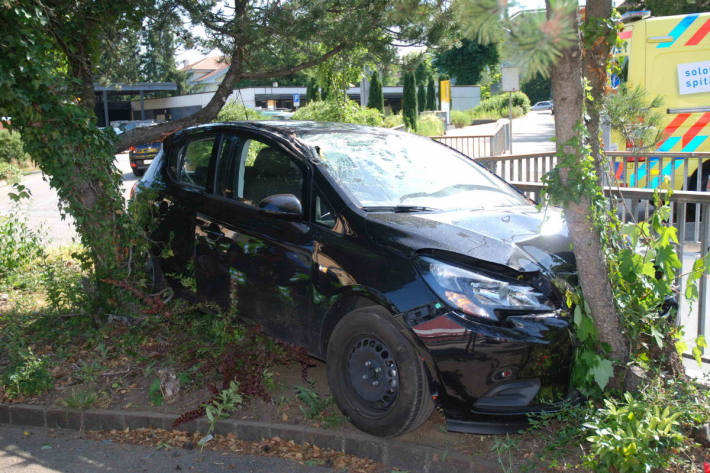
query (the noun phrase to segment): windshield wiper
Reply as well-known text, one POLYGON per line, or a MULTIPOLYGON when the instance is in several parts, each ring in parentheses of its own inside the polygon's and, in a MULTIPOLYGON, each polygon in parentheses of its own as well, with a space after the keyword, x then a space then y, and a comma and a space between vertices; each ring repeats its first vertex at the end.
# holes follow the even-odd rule
POLYGON ((392 206, 368 206, 362 207, 362 210, 369 212, 391 212, 400 213, 417 212, 421 212, 440 211, 441 209, 434 208, 425 206, 409 205, 396 205, 392 206))

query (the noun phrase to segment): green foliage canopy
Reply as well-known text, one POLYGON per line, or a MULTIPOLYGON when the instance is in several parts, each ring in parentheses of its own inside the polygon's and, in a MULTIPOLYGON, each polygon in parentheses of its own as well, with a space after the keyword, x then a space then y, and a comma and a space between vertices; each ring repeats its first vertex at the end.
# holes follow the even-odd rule
POLYGON ((384 113, 384 100, 382 84, 380 80, 379 73, 376 69, 372 74, 370 82, 370 88, 368 98, 368 107, 373 108, 378 110, 382 113, 384 113))
POLYGON ((426 106, 426 110, 438 110, 437 103, 436 94, 436 90, 433 77, 430 77, 427 86, 426 106))
POLYGON ((418 109, 417 103, 416 88, 414 74, 411 72, 407 72, 404 77, 403 100, 403 117, 405 126, 410 129, 416 130, 418 109))
POLYGON ((426 89, 424 85, 422 85, 418 87, 417 92, 417 108, 419 112, 420 113, 426 110, 426 89))
POLYGON ((494 43, 484 44, 468 39, 462 39, 459 44, 443 51, 439 51, 434 55, 433 66, 440 72, 448 74, 455 79, 457 85, 474 85, 480 82, 482 72, 486 66, 498 64, 499 58, 498 46, 494 43))
POLYGON ((378 109, 363 107, 351 100, 338 100, 332 98, 324 101, 314 101, 298 109, 291 118, 294 120, 310 120, 328 122, 337 122, 359 124, 374 126, 382 126, 383 122, 383 115, 378 109))
POLYGON ((549 100, 552 96, 550 77, 543 77, 540 73, 533 76, 522 82, 521 87, 521 91, 525 93, 529 98, 530 102, 535 103, 540 101, 549 100))
POLYGON ((682 14, 706 12, 710 10, 710 0, 686 0, 673 2, 668 0, 627 0, 619 6, 619 11, 622 13, 629 11, 646 10, 650 10, 653 16, 666 16, 682 14))

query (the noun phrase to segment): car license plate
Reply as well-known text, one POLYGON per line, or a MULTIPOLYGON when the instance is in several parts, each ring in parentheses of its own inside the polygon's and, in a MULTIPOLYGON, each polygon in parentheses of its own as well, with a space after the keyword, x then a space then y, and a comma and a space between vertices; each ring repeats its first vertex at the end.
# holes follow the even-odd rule
POLYGON ((147 160, 143 160, 143 164, 146 165, 150 165, 152 163, 153 159, 149 159, 147 160))

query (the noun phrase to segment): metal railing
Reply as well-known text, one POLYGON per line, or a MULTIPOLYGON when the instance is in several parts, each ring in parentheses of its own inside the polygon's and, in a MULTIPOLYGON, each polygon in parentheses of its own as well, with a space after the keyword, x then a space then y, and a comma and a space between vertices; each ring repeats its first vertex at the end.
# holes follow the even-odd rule
MULTIPOLYGON (((710 160, 710 153, 635 152, 607 152, 607 169, 605 173, 605 184, 611 187, 653 189, 660 187, 664 182, 672 188, 684 191, 689 190, 704 190, 708 183, 703 181, 702 172, 698 173, 696 169, 702 169, 705 160, 710 160)), ((543 176, 557 165, 558 159, 553 152, 537 154, 497 156, 488 156, 475 159, 490 170, 508 181, 525 182, 541 182, 543 176)), ((640 200, 634 200, 629 203, 630 208, 620 216, 623 221, 628 221, 632 215, 637 219, 647 219, 652 208, 640 200)), ((691 240, 700 241, 701 205, 694 202, 692 207, 685 206, 686 216, 693 222, 691 240)), ((673 204, 672 209, 673 214, 679 211, 678 206, 673 204)))
POLYGON ((454 149, 472 158, 477 158, 502 155, 506 150, 510 149, 510 145, 507 132, 509 124, 501 121, 498 124, 495 131, 491 134, 471 136, 458 136, 452 135, 438 136, 431 138, 454 149))
POLYGON ((620 185, 629 187, 655 189, 665 181, 669 183, 671 188, 683 190, 701 190, 702 173, 696 173, 696 169, 702 169, 704 160, 710 159, 710 153, 637 152, 630 152, 607 152, 609 168, 610 185, 620 185))
MULTIPOLYGON (((608 185, 613 186, 654 189, 666 181, 673 189, 686 190, 702 189, 702 173, 695 173, 698 168, 702 169, 704 160, 710 160, 710 153, 637 152, 607 152, 608 166, 608 185)), ((484 162, 489 169, 505 179, 523 182, 541 182, 541 177, 555 167, 558 161, 555 153, 540 153, 536 154, 475 157, 478 162, 484 162)))
POLYGON ((542 176, 554 168, 557 164, 557 156, 553 153, 540 153, 536 154, 491 156, 482 157, 475 160, 481 163, 493 172, 503 178, 509 181, 530 182, 541 182, 542 176))

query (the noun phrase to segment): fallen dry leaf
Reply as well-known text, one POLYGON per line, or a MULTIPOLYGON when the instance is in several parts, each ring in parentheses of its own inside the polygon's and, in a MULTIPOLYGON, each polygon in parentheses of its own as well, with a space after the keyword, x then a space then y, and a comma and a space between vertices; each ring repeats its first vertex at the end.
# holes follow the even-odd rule
MULTIPOLYGON (((203 447, 210 450, 228 453, 282 457, 302 463, 308 462, 334 468, 338 470, 345 469, 353 473, 379 473, 385 471, 383 465, 372 460, 358 457, 333 450, 323 449, 309 443, 298 444, 292 440, 285 441, 277 437, 263 440, 259 442, 249 442, 237 439, 235 434, 231 433, 225 436, 217 435, 203 447)), ((159 429, 142 428, 133 430, 127 429, 119 431, 90 431, 86 433, 87 437, 97 440, 110 439, 117 442, 156 447, 168 445, 175 448, 195 448, 203 434, 198 432, 170 431, 159 429)))

